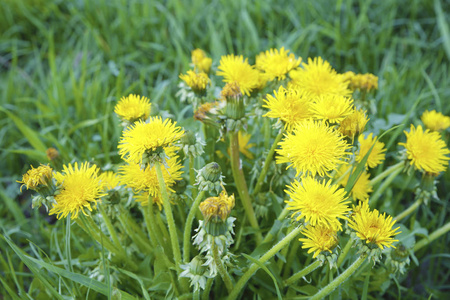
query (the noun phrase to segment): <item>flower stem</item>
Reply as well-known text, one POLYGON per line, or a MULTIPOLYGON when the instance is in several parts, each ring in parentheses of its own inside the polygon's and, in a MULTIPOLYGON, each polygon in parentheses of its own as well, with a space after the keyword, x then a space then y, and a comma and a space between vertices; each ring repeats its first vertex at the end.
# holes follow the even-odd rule
MULTIPOLYGON (((389 173, 389 175, 386 179, 378 188, 375 193, 374 192, 370 198, 371 204, 375 204, 381 195, 390 185, 397 175, 402 172, 403 168, 403 163, 399 163, 399 164, 393 166, 389 173)), ((381 175, 387 171, 389 170, 389 169, 384 172, 372 180, 371 183, 381 175)), ((376 183, 379 181, 378 179, 376 183)))
POLYGON ((187 263, 190 259, 191 233, 193 220, 198 209, 200 202, 203 198, 206 192, 202 191, 196 198, 192 205, 187 218, 186 220, 184 233, 183 244, 183 259, 184 263, 187 263))
POLYGON ((66 219, 66 253, 68 265, 70 271, 73 272, 73 267, 71 261, 71 247, 70 243, 71 235, 71 215, 70 212, 66 219))
POLYGON ((126 253, 124 248, 122 247, 121 243, 118 238, 116 231, 112 225, 111 221, 104 208, 102 204, 97 205, 97 206, 101 214, 109 232, 112 239, 118 250, 125 254, 126 253))
POLYGON ((348 254, 353 244, 353 239, 350 237, 342 252, 339 256, 336 264, 338 268, 341 266, 344 260, 348 254))
POLYGON ((205 288, 202 294, 202 300, 209 300, 210 298, 209 296, 212 285, 214 281, 214 278, 208 278, 206 284, 205 288))
POLYGON ((195 164, 195 159, 192 153, 189 153, 189 175, 190 183, 192 190, 192 197, 194 200, 197 196, 197 189, 195 186, 196 179, 195 176, 195 168, 194 170, 195 164))
POLYGON ((212 244, 213 256, 214 262, 216 265, 219 273, 226 286, 228 293, 231 293, 233 289, 233 284, 230 276, 226 270, 220 258, 218 248, 216 244, 215 243, 215 239, 213 239, 212 244))
POLYGON ((79 218, 75 219, 76 223, 87 233, 95 240, 101 245, 103 242, 103 246, 109 251, 117 255, 117 254, 121 255, 120 251, 119 251, 100 230, 96 224, 92 221, 90 217, 85 217, 84 215, 79 218), (85 223, 90 223, 88 224, 85 223))
MULTIPOLYGON (((163 202, 163 205, 165 212, 167 220, 169 231, 172 247, 176 269, 179 276, 182 271, 180 266, 182 261, 181 256, 180 248, 178 242, 178 236, 173 215, 171 206, 168 195, 166 186, 164 180, 160 162, 156 162, 155 167, 160 188, 163 202)), ((186 283, 185 290, 188 290, 186 283)), ((186 280, 181 280, 183 284, 186 280)))
POLYGON ((413 204, 398 215, 393 219, 396 219, 398 221, 406 217, 413 212, 421 205, 422 201, 422 199, 417 199, 413 204))
POLYGON ((247 184, 241 166, 239 154, 239 148, 238 133, 233 131, 230 135, 231 162, 232 171, 235 183, 246 214, 249 220, 251 227, 256 230, 256 235, 257 243, 260 244, 262 240, 262 236, 259 230, 259 226, 252 205, 248 190, 247 184))
POLYGON ((262 187, 268 171, 271 163, 273 159, 274 153, 277 146, 281 139, 282 139, 284 131, 282 130, 281 129, 275 140, 264 162, 263 167, 259 176, 256 184, 254 189, 252 193, 252 195, 257 195, 260 191, 262 187))
POLYGON ((320 260, 315 260, 315 261, 295 274, 293 275, 285 281, 285 286, 291 285, 301 278, 307 275, 316 269, 322 264, 320 260))
MULTIPOLYGON (((287 208, 287 206, 286 205, 276 220, 281 221, 288 215, 289 211, 287 208)), ((267 234, 262 242, 262 243, 266 243, 270 241, 274 236, 274 234, 272 234, 272 230, 270 230, 267 234)))
POLYGON ((415 244, 414 248, 413 248, 415 252, 419 250, 433 241, 449 231, 450 231, 450 222, 447 223, 447 224, 430 234, 427 238, 424 238, 415 244))
MULTIPOLYGON (((293 230, 286 236, 261 257, 258 261, 261 264, 263 264, 273 257, 279 251, 284 247, 301 232, 303 226, 299 226, 293 230)), ((249 268, 238 281, 230 294, 227 299, 232 300, 236 299, 241 291, 244 287, 247 282, 261 266, 259 264, 253 263, 249 268)))
POLYGON ((341 284, 353 274, 361 265, 365 260, 367 256, 365 255, 361 255, 353 264, 340 275, 337 277, 331 282, 312 297, 311 296, 310 300, 316 300, 325 298, 328 295, 332 292, 341 284))
POLYGON ((397 171, 398 169, 402 169, 404 165, 404 162, 400 162, 396 164, 392 166, 391 166, 374 178, 370 181, 370 184, 373 186, 380 182, 383 179, 388 176, 392 173, 397 171))

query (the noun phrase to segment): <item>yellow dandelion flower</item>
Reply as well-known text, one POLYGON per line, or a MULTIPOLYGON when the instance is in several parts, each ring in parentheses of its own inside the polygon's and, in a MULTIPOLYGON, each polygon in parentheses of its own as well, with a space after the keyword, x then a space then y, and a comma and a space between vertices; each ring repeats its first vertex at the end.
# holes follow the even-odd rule
POLYGON ((201 93, 205 91, 207 86, 210 82, 210 78, 209 80, 207 73, 201 72, 197 73, 191 70, 187 70, 187 74, 181 74, 179 77, 196 93, 201 93))
POLYGON ((195 69, 196 70, 201 71, 199 72, 209 73, 212 63, 212 59, 206 56, 206 54, 203 50, 199 49, 196 49, 191 52, 191 59, 195 69))
POLYGON ((111 190, 115 188, 120 185, 120 181, 118 176, 112 171, 108 171, 101 173, 98 178, 103 187, 103 190, 106 191, 111 190))
POLYGON ((342 120, 353 112, 353 99, 344 96, 328 94, 317 97, 311 105, 311 111, 317 119, 322 119, 331 123, 340 123, 342 120))
POLYGON ((149 197, 150 193, 146 191, 143 192, 135 195, 134 196, 135 201, 141 204, 141 206, 147 206, 149 203, 149 198, 151 197, 152 203, 157 205, 159 210, 160 210, 161 212, 163 203, 162 202, 162 197, 160 192, 154 196, 150 196, 149 197))
POLYGON ((410 161, 410 164, 416 168, 427 173, 437 174, 446 170, 448 166, 449 157, 447 156, 450 152, 445 143, 441 138, 440 133, 436 131, 432 132, 428 129, 424 131, 420 125, 416 128, 412 124, 409 132, 404 131, 406 138, 406 143, 399 143, 399 145, 403 145, 406 149, 407 157, 410 161))
POLYGON ((224 189, 218 197, 211 197, 206 199, 200 204, 199 208, 201 212, 204 217, 206 222, 208 222, 211 220, 215 220, 220 218, 223 222, 227 219, 231 212, 231 211, 235 204, 235 200, 234 193, 230 197, 224 189))
POLYGON ((226 56, 222 56, 218 70, 217 75, 224 77, 224 82, 236 82, 239 86, 242 94, 249 96, 251 91, 259 85, 259 71, 252 66, 248 63, 247 59, 244 60, 243 56, 228 55, 226 56))
POLYGON ((23 175, 22 180, 17 182, 22 184, 20 188, 20 192, 25 185, 27 189, 31 189, 36 190, 43 186, 47 186, 51 182, 53 175, 51 166, 41 164, 39 167, 35 168, 31 165, 31 169, 27 171, 27 173, 23 175))
POLYGON ((58 219, 64 217, 64 218, 71 214, 71 218, 76 219, 80 211, 85 215, 87 215, 85 209, 92 211, 91 205, 96 203, 99 198, 106 195, 103 191, 103 185, 100 183, 98 175, 99 169, 95 166, 91 166, 86 162, 79 166, 78 163, 67 165, 69 166, 64 165, 62 173, 56 173, 54 177, 60 186, 60 192, 55 197, 56 205, 55 203, 49 213, 51 215, 56 214, 58 219))
MULTIPOLYGON (((149 194, 153 197, 153 201, 159 205, 162 206, 161 193, 155 167, 148 165, 144 168, 141 168, 139 164, 131 163, 126 165, 121 166, 119 170, 120 181, 128 187, 133 189, 135 193, 143 192, 149 194)), ((162 168, 163 176, 167 188, 170 192, 174 192, 171 187, 174 185, 177 180, 181 180, 182 169, 183 167, 178 161, 177 156, 167 160, 167 166, 169 167, 162 168)), ((144 206, 149 203, 142 200, 141 202, 144 206)))
POLYGON ((268 81, 270 80, 270 76, 263 72, 257 72, 259 73, 258 80, 258 84, 255 86, 254 91, 259 91, 263 90, 266 86, 268 81))
POLYGON ((392 229, 392 228, 396 221, 391 219, 393 218, 385 214, 381 215, 378 210, 375 209, 371 212, 368 206, 368 201, 359 203, 358 213, 353 214, 351 218, 348 222, 349 227, 355 230, 356 234, 359 238, 372 246, 377 246, 382 250, 387 247, 391 247, 395 248, 392 244, 398 240, 392 238, 401 232, 396 232, 399 228, 392 229))
POLYGON ((239 151, 248 158, 253 160, 254 156, 249 150, 251 148, 255 146, 255 144, 253 143, 249 143, 249 142, 251 138, 251 134, 242 133, 240 130, 238 134, 239 151))
POLYGON ((221 92, 221 100, 225 101, 228 99, 234 99, 238 98, 242 96, 240 88, 238 83, 236 82, 228 82, 230 83, 226 83, 221 92))
POLYGON ((343 80, 349 84, 350 84, 352 78, 356 75, 355 73, 351 71, 348 71, 342 74, 343 78, 343 80))
POLYGON ((154 154, 161 154, 162 151, 169 157, 173 155, 175 150, 173 144, 183 136, 184 130, 176 126, 176 122, 172 122, 169 118, 163 121, 160 117, 151 117, 149 123, 146 123, 139 121, 128 127, 127 131, 124 131, 118 146, 121 158, 134 163, 143 163, 143 159, 154 154))
POLYGON ((302 248, 305 249, 309 248, 307 254, 314 252, 313 258, 315 258, 322 252, 327 251, 331 253, 333 249, 337 246, 338 242, 338 238, 336 230, 327 226, 322 225, 318 224, 320 225, 314 226, 309 225, 301 232, 307 237, 298 239, 303 243, 302 248))
POLYGON ((127 97, 122 97, 115 107, 114 111, 121 119, 129 122, 130 123, 134 122, 138 120, 144 120, 148 118, 150 114, 151 108, 151 104, 149 99, 145 97, 131 94, 127 97))
POLYGON ((309 106, 311 106, 310 95, 297 89, 286 89, 280 85, 278 91, 274 91, 274 96, 267 94, 264 107, 269 109, 269 112, 264 115, 264 117, 277 118, 283 122, 285 127, 289 131, 291 131, 295 125, 301 121, 313 117, 309 106))
POLYGON ((300 123, 295 127, 293 131, 284 135, 284 139, 279 144, 282 148, 276 150, 279 155, 277 158, 277 163, 289 163, 288 167, 294 167, 297 172, 297 177, 301 172, 303 175, 310 174, 314 177, 317 173, 321 176, 329 176, 328 172, 335 169, 337 165, 343 163, 349 154, 345 151, 350 147, 339 133, 325 123, 320 121, 307 120, 300 123))
POLYGON ((304 177, 300 182, 296 180, 285 191, 290 197, 291 201, 285 201, 288 205, 287 209, 294 211, 293 217, 298 221, 304 217, 305 222, 314 226, 321 225, 330 227, 341 230, 342 227, 339 219, 347 219, 346 215, 350 208, 346 205, 349 202, 345 196, 345 191, 337 185, 332 185, 331 180, 319 182, 312 177, 304 177))
POLYGON ((278 80, 282 80, 286 78, 286 74, 299 66, 301 62, 301 58, 296 59, 293 53, 289 54, 290 50, 285 50, 283 46, 280 50, 276 49, 271 49, 261 53, 256 57, 256 67, 265 72, 269 76, 269 80, 274 80, 276 77, 278 80))
MULTIPOLYGON (((372 186, 370 182, 370 174, 364 171, 360 176, 354 185, 350 193, 352 197, 356 200, 365 201, 369 196, 369 195, 373 190, 372 186)), ((337 174, 337 178, 341 178, 341 180, 337 183, 346 188, 350 175, 351 166, 344 166, 339 167, 337 174)))
POLYGON ((434 110, 430 111, 426 111, 422 114, 421 119, 424 124, 426 128, 430 129, 432 131, 438 131, 445 130, 450 127, 450 117, 446 116, 441 113, 434 110))
POLYGON ((336 72, 327 61, 325 61, 320 57, 313 58, 315 59, 308 58, 308 64, 302 64, 302 68, 297 69, 290 72, 291 84, 309 93, 315 97, 318 96, 329 94, 344 96, 350 96, 352 91, 347 88, 348 83, 346 82, 344 77, 336 72))
POLYGON ((378 77, 372 74, 368 73, 364 74, 353 74, 353 76, 349 76, 349 88, 353 90, 361 90, 370 91, 374 89, 378 89, 378 77))
POLYGON ((49 161, 53 161, 59 158, 59 153, 57 149, 53 147, 51 147, 46 150, 46 155, 49 161))
POLYGON ((366 115, 366 111, 360 110, 355 109, 352 113, 343 120, 341 121, 339 130, 342 134, 347 136, 351 138, 353 140, 356 134, 357 135, 358 135, 364 131, 366 125, 369 120, 366 115))
POLYGON ((360 143, 359 151, 356 157, 356 162, 360 162, 372 147, 373 146, 373 148, 368 157, 366 164, 366 168, 374 168, 380 164, 385 160, 385 154, 386 150, 384 147, 384 143, 378 141, 374 141, 376 137, 372 139, 372 132, 366 137, 362 134, 358 137, 359 145, 360 143), (374 145, 375 142, 375 147, 374 145))

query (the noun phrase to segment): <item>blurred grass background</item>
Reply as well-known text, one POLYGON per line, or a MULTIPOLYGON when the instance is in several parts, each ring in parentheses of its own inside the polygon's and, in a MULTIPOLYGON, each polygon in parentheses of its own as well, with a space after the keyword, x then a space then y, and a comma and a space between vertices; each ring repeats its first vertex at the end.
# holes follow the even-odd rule
MULTIPOLYGON (((178 75, 188 69, 190 51, 196 48, 204 49, 217 65, 221 56, 230 53, 243 54, 253 62, 256 54, 269 48, 283 46, 303 58, 321 56, 330 62, 338 72, 374 73, 380 78, 376 101, 376 122, 389 124, 398 115, 405 124, 417 122, 424 109, 434 109, 450 115, 450 58, 450 1, 343 1, 188 1, 174 0, 160 1, 126 0, 69 1, 57 0, 2 0, 0 7, 0 143, 0 226, 7 230, 30 232, 39 228, 39 219, 26 219, 23 212, 29 215, 30 200, 18 201, 20 185, 15 182, 29 167, 46 161, 45 150, 49 147, 57 147, 66 162, 74 159, 95 161, 103 165, 119 161, 116 146, 121 131, 113 112, 116 101, 130 92, 150 97, 154 108, 170 111, 183 126, 192 121, 183 121, 183 105, 176 98, 178 75)), ((424 270, 416 268, 408 284, 419 280, 423 291, 449 289, 447 280, 450 275, 448 260, 444 259, 445 273, 438 276, 426 269, 427 278, 417 279, 424 270)), ((442 183, 442 195, 448 195, 449 187, 442 183)), ((398 149, 393 139, 388 152, 398 149)), ((448 171, 442 182, 450 182, 448 171)), ((438 244, 445 249, 445 239, 438 244)))

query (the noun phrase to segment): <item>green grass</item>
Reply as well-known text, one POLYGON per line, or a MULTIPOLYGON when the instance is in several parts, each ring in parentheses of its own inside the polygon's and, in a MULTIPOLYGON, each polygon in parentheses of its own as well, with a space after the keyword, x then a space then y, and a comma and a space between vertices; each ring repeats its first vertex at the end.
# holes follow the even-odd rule
MULTIPOLYGON (((374 104, 373 130, 385 129, 397 124, 402 124, 390 140, 383 141, 394 151, 405 127, 418 122, 423 110, 434 109, 450 116, 450 3, 446 1, 215 1, 210 2, 170 0, 164 2, 129 0, 66 1, 56 0, 3 0, 0 8, 0 77, 0 229, 31 254, 27 238, 46 251, 53 234, 43 216, 31 210, 29 193, 20 196, 18 180, 29 167, 46 161, 44 149, 56 146, 65 162, 87 160, 103 166, 120 161, 116 146, 121 131, 113 109, 117 100, 130 93, 145 95, 151 99, 155 114, 164 111, 170 112, 186 128, 192 127, 191 114, 175 96, 180 73, 188 70, 191 49, 202 48, 211 56, 216 66, 221 56, 230 53, 242 54, 254 62, 255 55, 266 49, 283 46, 303 58, 320 56, 329 61, 338 72, 374 73, 381 79, 374 104)), ((448 235, 429 247, 416 253, 420 266, 411 263, 410 272, 388 288, 390 298, 401 292, 403 297, 427 297, 431 294, 443 297, 449 290, 448 235)), ((0 239, 0 279, 7 283, 0 286, 0 295, 6 285, 16 293, 31 283, 29 272, 47 272, 31 260, 27 269, 6 243, 0 239)), ((430 231, 442 226, 449 217, 450 174, 448 170, 440 179, 439 190, 442 202, 435 202, 417 214, 417 220, 430 231)), ((406 182, 402 179, 395 180, 386 197, 403 201, 385 201, 381 209, 389 213, 398 212, 414 200, 404 191, 411 191, 415 181, 406 182)), ((56 275, 47 274, 48 284, 58 282, 56 275)))

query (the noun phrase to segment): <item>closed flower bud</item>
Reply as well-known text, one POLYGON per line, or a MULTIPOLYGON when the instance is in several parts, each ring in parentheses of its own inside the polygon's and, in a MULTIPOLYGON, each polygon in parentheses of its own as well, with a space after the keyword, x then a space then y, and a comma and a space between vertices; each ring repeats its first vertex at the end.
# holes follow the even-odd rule
POLYGON ((199 171, 196 179, 199 191, 208 191, 213 192, 214 190, 218 193, 220 190, 222 185, 224 184, 222 179, 223 179, 220 166, 217 162, 213 162, 208 164, 199 171))

